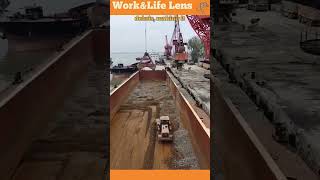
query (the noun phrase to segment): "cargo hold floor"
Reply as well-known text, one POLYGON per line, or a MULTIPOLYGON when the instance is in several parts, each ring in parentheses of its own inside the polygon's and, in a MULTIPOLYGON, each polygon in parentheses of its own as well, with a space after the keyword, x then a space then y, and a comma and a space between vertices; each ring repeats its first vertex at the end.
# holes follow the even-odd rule
POLYGON ((110 163, 111 169, 199 169, 198 161, 192 149, 192 145, 189 137, 188 132, 180 121, 179 110, 176 108, 174 100, 165 82, 166 81, 141 81, 131 93, 125 103, 122 104, 119 110, 111 121, 110 126, 110 163), (158 141, 156 134, 155 119, 160 117, 158 116, 169 116, 173 124, 173 129, 174 139, 172 143, 163 143, 158 141))

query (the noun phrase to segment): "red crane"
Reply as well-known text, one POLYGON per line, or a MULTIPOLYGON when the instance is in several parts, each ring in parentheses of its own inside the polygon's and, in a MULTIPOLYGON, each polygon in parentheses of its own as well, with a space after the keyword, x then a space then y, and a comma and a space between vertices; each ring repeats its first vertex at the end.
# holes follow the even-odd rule
POLYGON ((178 63, 182 63, 187 62, 188 58, 188 55, 185 50, 185 45, 188 45, 183 40, 182 34, 180 30, 179 20, 178 19, 178 15, 175 22, 175 26, 173 34, 171 40, 172 44, 174 47, 174 60, 178 63))
POLYGON ((209 61, 210 55, 210 31, 211 21, 210 16, 206 16, 186 15, 189 22, 192 27, 203 43, 204 44, 205 52, 205 56, 207 61, 209 61))
POLYGON ((168 59, 173 55, 171 54, 172 46, 168 43, 167 36, 167 35, 165 36, 166 44, 164 48, 165 48, 165 55, 167 58, 168 59))
MULTIPOLYGON (((186 15, 187 18, 191 26, 198 36, 204 45, 205 51, 205 57, 206 61, 209 61, 210 55, 210 36, 211 20, 210 16, 188 15, 186 15)), ((177 16, 177 20, 175 22, 175 26, 173 34, 170 42, 171 42, 174 47, 174 53, 173 51, 175 61, 186 62, 188 58, 187 52, 186 54, 185 50, 185 45, 188 43, 184 43, 183 40, 182 34, 180 31, 180 27, 178 18, 177 16)), ((168 44, 167 40, 167 36, 166 35, 166 40, 165 53, 169 52, 169 46, 170 48, 170 54, 171 56, 171 52, 172 46, 168 44)))

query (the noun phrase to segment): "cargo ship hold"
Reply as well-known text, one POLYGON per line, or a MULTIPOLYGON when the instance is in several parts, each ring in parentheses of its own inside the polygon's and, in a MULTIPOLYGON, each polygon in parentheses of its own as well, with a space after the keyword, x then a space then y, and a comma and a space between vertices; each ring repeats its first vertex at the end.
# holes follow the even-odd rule
MULTIPOLYGON (((209 116, 204 114, 200 115, 196 113, 195 105, 188 100, 177 85, 177 81, 169 71, 164 70, 146 70, 150 68, 143 68, 126 80, 118 87, 111 92, 110 97, 110 169, 210 169, 210 125, 203 122, 209 122, 209 116), (173 128, 173 142, 164 143, 160 142, 156 134, 156 119, 162 116, 168 116, 171 120, 173 128)), ((157 69, 162 69, 158 66, 157 69)))

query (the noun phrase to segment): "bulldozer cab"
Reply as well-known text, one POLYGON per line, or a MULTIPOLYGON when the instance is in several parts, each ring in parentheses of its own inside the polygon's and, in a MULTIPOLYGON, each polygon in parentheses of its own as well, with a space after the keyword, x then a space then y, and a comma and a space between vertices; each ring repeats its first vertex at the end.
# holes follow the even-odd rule
POLYGON ((157 121, 158 137, 159 141, 171 141, 173 140, 173 136, 171 130, 172 130, 170 121, 168 116, 161 116, 157 121))
POLYGON ((168 126, 170 122, 169 117, 170 116, 161 116, 160 119, 160 123, 163 124, 168 124, 168 126))
POLYGON ((162 124, 162 128, 161 132, 164 133, 170 134, 169 133, 169 124, 162 124))

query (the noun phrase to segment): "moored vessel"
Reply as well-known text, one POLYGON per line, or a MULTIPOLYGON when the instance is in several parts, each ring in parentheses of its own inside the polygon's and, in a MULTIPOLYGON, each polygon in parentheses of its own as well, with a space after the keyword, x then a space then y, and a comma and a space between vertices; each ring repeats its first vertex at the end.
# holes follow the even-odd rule
POLYGON ((124 66, 124 65, 120 63, 120 64, 117 65, 111 68, 111 72, 115 74, 118 73, 133 73, 137 71, 138 70, 137 65, 137 63, 133 64, 129 66, 124 66))
POLYGON ((17 12, 11 16, 7 17, 0 22, 0 32, 2 32, 2 38, 8 40, 8 47, 9 51, 24 51, 35 50, 54 49, 58 50, 62 48, 63 44, 67 42, 73 37, 83 32, 90 27, 91 23, 86 12, 88 8, 95 6, 95 3, 91 3, 86 6, 82 5, 77 8, 73 8, 68 11, 69 12, 51 15, 44 15, 43 8, 36 5, 25 7, 23 13, 17 12))

